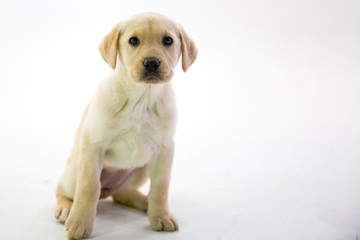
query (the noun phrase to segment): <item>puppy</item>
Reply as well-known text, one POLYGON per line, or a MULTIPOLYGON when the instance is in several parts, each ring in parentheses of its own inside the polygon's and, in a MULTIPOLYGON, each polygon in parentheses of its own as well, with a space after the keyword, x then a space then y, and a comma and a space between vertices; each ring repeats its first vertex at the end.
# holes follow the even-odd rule
POLYGON ((178 222, 168 209, 168 191, 174 151, 173 139, 176 122, 176 110, 174 97, 170 83, 175 67, 181 56, 183 70, 187 71, 197 57, 197 47, 181 26, 161 14, 147 13, 136 16, 125 22, 118 23, 104 38, 100 45, 100 52, 104 60, 115 71, 101 83, 94 97, 85 109, 80 125, 76 133, 74 146, 56 191, 57 201, 56 218, 65 225, 69 239, 77 239, 87 237, 92 233, 98 199, 111 196, 115 202, 146 211, 153 231, 178 231, 178 222), (148 196, 144 195, 138 190, 149 178, 151 182, 148 196))

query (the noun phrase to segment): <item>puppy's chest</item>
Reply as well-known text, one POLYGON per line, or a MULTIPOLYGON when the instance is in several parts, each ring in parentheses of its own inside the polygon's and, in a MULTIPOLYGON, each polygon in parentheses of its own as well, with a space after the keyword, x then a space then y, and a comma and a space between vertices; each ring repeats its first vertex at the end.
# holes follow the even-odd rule
POLYGON ((105 165, 108 167, 113 167, 125 169, 133 168, 142 166, 151 161, 155 153, 157 153, 159 147, 165 139, 168 132, 165 126, 166 119, 162 116, 159 115, 156 105, 150 105, 145 103, 143 104, 139 104, 124 110, 124 112, 120 115, 118 120, 114 124, 113 128, 115 133, 110 141, 105 157, 105 165))

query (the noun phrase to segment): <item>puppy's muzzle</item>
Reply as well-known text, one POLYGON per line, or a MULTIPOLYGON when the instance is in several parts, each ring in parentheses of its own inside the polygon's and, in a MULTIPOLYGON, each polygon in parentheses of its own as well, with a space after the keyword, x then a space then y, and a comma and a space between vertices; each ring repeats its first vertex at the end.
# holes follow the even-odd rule
POLYGON ((153 84, 162 82, 163 80, 163 78, 160 69, 161 62, 158 58, 154 57, 148 57, 146 58, 145 58, 142 64, 143 64, 144 70, 143 74, 142 81, 146 83, 153 83, 153 84))
POLYGON ((143 62, 143 66, 144 66, 147 72, 155 72, 159 67, 161 63, 159 59, 155 57, 148 57, 146 58, 145 58, 143 62))

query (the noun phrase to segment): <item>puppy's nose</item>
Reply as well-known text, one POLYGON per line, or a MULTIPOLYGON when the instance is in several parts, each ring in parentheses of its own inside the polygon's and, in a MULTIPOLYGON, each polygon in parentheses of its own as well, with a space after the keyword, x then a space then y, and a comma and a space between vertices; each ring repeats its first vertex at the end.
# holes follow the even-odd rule
POLYGON ((159 59, 155 57, 148 57, 144 59, 143 64, 143 65, 147 71, 152 72, 156 71, 160 65, 161 63, 159 59))

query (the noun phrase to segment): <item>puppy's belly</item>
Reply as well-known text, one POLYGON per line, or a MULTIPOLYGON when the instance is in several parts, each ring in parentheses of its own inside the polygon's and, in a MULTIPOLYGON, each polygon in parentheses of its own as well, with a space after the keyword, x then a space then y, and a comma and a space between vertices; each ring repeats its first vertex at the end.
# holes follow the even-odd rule
POLYGON ((101 173, 100 181, 101 183, 101 193, 100 198, 104 198, 112 194, 114 190, 115 190, 121 187, 133 174, 137 169, 137 168, 131 170, 127 169, 122 169, 104 168, 101 173))
POLYGON ((114 191, 122 186, 133 174, 138 168, 145 165, 151 161, 156 150, 157 144, 150 138, 141 138, 127 135, 125 139, 125 137, 118 138, 112 141, 105 155, 104 162, 104 166, 101 175, 100 179, 101 185, 101 193, 100 198, 104 198, 111 195, 114 191))

